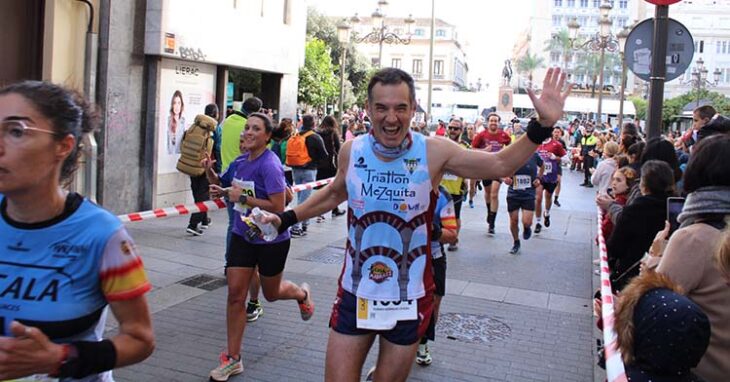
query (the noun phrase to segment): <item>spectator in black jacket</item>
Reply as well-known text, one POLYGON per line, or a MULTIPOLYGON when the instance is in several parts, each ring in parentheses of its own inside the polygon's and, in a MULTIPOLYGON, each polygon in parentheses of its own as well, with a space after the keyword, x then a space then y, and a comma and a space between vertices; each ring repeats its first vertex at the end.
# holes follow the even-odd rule
POLYGON ((626 206, 619 217, 613 232, 607 243, 608 260, 611 271, 611 277, 614 290, 620 291, 632 278, 639 274, 639 262, 650 247, 653 240, 657 233, 664 228, 666 216, 666 199, 674 193, 674 181, 673 170, 666 162, 658 160, 649 160, 642 166, 640 186, 641 194, 632 204, 626 206))
MULTIPOLYGON (((326 158, 328 154, 321 136, 313 131, 315 126, 315 117, 310 114, 302 116, 302 125, 298 133, 304 135, 311 130, 313 133, 306 136, 305 143, 308 155, 311 160, 305 164, 300 166, 291 166, 293 176, 294 184, 303 184, 315 181, 317 173, 318 164, 326 158)), ((306 235, 307 228, 309 221, 306 219, 291 227, 291 233, 292 237, 300 237, 306 235)), ((300 191, 297 195, 297 203, 301 205, 311 194, 311 189, 300 191)))
MULTIPOLYGON (((319 180, 327 179, 336 176, 338 156, 341 146, 341 139, 338 132, 336 119, 332 116, 327 115, 322 121, 319 127, 316 131, 322 138, 325 148, 327 152, 327 156, 318 164, 316 179, 319 180)), ((343 215, 345 212, 336 207, 332 212, 333 217, 343 215)), ((317 220, 323 220, 322 215, 317 220)))

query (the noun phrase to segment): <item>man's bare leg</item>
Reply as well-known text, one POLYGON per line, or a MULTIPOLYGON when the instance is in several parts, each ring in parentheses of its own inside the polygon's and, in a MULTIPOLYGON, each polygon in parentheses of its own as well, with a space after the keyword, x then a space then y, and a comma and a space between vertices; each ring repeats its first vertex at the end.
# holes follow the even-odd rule
POLYGON ((418 347, 418 342, 411 345, 400 345, 394 344, 381 337, 379 341, 380 346, 376 368, 374 376, 374 381, 392 381, 397 382, 406 381, 410 372, 418 347))
MULTIPOLYGON (((348 335, 339 333, 333 330, 330 330, 327 347, 325 370, 325 382, 355 382, 361 380, 362 368, 368 353, 375 339, 375 334, 359 335, 348 335)), ((413 361, 414 355, 410 360, 408 367, 413 361)), ((384 351, 381 344, 381 354, 384 351)), ((415 354, 415 346, 413 352, 415 354)))

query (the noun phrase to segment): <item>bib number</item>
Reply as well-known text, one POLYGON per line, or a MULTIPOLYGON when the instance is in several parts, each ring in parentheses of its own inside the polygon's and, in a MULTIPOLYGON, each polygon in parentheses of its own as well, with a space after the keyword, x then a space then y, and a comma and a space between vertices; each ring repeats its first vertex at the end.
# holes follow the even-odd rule
POLYGON ((388 330, 394 328, 398 321, 414 320, 417 319, 417 300, 395 301, 387 301, 373 300, 357 297, 357 328, 361 329, 380 330, 388 330))
POLYGON ((516 175, 514 181, 514 189, 517 190, 524 190, 530 188, 532 185, 532 181, 531 176, 527 175, 516 175))
POLYGON ((553 167, 553 163, 549 161, 545 161, 544 164, 544 175, 551 174, 552 172, 553 167))
POLYGON ((50 377, 47 375, 43 375, 39 374, 37 375, 33 375, 25 377, 18 379, 8 380, 4 382, 59 382, 59 379, 50 377))
MULTIPOLYGON (((242 195, 245 195, 250 198, 255 198, 255 183, 252 181, 243 181, 239 179, 233 179, 232 184, 242 189, 242 195)), ((234 205, 234 210, 240 212, 242 216, 247 215, 251 209, 250 205, 237 202, 234 205)))

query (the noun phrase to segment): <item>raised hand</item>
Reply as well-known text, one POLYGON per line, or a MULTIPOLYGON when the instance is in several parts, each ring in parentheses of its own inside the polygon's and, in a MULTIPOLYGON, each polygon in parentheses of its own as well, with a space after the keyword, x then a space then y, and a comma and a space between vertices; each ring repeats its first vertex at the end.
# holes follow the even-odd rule
POLYGON ((538 97, 532 89, 528 89, 528 94, 538 115, 538 120, 542 126, 551 127, 563 116, 565 100, 571 92, 572 84, 566 85, 566 74, 561 72, 560 68, 549 68, 544 79, 542 91, 538 97), (566 87, 565 91, 561 90, 566 87))

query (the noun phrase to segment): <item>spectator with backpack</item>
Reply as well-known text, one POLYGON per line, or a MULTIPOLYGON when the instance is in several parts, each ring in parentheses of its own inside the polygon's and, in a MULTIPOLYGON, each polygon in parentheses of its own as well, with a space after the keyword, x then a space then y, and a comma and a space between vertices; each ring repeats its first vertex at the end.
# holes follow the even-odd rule
MULTIPOLYGON (((292 168, 294 184, 303 184, 315 181, 317 172, 318 163, 326 158, 328 154, 321 136, 314 131, 315 123, 314 115, 307 114, 302 117, 302 127, 288 140, 286 155, 286 165, 292 168)), ((291 233, 292 237, 301 237, 307 234, 308 218, 295 224, 291 229, 291 233)), ((312 190, 302 190, 297 195, 297 203, 301 205, 311 194, 312 190)))
MULTIPOLYGON (((213 149, 213 140, 211 136, 217 126, 217 120, 210 116, 201 114, 196 117, 193 124, 184 132, 180 146, 180 150, 181 154, 176 167, 181 172, 190 176, 191 188, 195 202, 202 202, 209 199, 209 194, 208 190, 209 184, 205 175, 205 169, 200 162, 205 158, 210 157, 213 149)), ((186 232, 193 235, 198 236, 203 235, 203 229, 207 229, 210 222, 205 212, 191 214, 186 232)))

